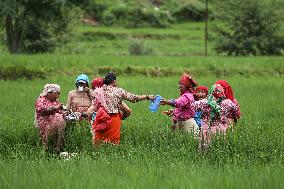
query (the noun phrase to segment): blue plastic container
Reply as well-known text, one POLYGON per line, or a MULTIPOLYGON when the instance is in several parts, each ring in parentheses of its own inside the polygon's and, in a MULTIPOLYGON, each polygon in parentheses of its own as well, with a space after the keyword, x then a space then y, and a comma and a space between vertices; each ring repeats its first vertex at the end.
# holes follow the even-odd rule
POLYGON ((159 95, 156 95, 154 100, 150 102, 150 104, 149 108, 151 112, 157 112, 160 104, 160 100, 163 98, 159 95))

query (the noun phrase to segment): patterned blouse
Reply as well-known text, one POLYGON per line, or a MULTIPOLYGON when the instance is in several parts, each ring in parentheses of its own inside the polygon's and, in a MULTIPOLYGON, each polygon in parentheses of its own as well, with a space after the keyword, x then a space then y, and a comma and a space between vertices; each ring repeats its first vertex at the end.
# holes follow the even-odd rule
MULTIPOLYGON (((242 116, 241 115, 239 104, 237 100, 235 98, 233 102, 237 107, 237 112, 235 112, 235 117, 238 119, 242 116)), ((229 118, 233 120, 234 116, 234 115, 232 115, 231 111, 229 117, 229 118)))
POLYGON ((85 112, 89 109, 92 104, 92 101, 94 97, 93 92, 94 91, 90 91, 90 93, 84 92, 80 92, 76 89, 69 92, 66 106, 67 110, 71 112, 85 112))
POLYGON ((60 104, 58 101, 53 101, 55 102, 50 101, 49 99, 44 96, 42 96, 38 98, 35 104, 36 113, 36 117, 37 123, 41 123, 44 122, 48 123, 49 119, 50 118, 57 113, 62 114, 63 114, 63 111, 61 110, 54 111, 52 114, 46 115, 43 113, 49 108, 54 107, 60 104))
POLYGON ((202 111, 202 124, 201 128, 206 129, 210 128, 215 130, 218 129, 222 131, 226 131, 226 129, 230 126, 231 122, 230 116, 235 115, 237 118, 238 116, 237 115, 238 109, 235 103, 233 103, 230 99, 226 99, 222 101, 220 105, 221 111, 221 115, 216 115, 211 121, 210 126, 209 128, 210 117, 211 107, 208 105, 207 100, 208 99, 203 99, 195 102, 194 105, 196 111, 202 111))
POLYGON ((123 100, 127 100, 134 103, 135 102, 137 101, 138 96, 128 92, 121 88, 110 86, 104 85, 103 87, 95 89, 94 94, 95 94, 95 98, 93 102, 94 110, 97 111, 100 106, 103 106, 109 114, 110 113, 119 113, 120 108, 123 100))

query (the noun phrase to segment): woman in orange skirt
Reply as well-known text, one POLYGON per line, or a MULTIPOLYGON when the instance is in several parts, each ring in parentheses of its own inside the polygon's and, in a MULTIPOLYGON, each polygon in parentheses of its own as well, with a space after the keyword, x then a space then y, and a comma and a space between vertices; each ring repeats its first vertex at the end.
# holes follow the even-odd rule
POLYGON ((123 89, 117 87, 116 77, 114 73, 110 73, 105 76, 104 81, 104 85, 101 87, 94 90, 95 98, 92 105, 94 109, 97 113, 95 120, 92 126, 93 139, 93 143, 96 144, 103 142, 114 144, 120 144, 120 131, 122 122, 121 121, 121 115, 120 111, 122 104, 122 100, 127 100, 133 103, 144 100, 153 100, 155 97, 152 95, 135 95, 126 91, 123 89))

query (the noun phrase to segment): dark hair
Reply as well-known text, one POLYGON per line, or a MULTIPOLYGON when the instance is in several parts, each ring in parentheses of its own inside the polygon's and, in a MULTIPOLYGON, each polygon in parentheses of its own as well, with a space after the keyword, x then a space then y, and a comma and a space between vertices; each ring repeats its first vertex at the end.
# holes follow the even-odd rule
POLYGON ((104 84, 107 85, 111 84, 112 82, 116 80, 116 75, 113 73, 109 73, 105 75, 107 76, 104 77, 104 84))

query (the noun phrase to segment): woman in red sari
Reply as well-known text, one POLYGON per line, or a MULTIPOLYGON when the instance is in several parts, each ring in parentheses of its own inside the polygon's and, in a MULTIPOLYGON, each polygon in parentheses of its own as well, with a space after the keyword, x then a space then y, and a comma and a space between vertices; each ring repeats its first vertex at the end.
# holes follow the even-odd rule
POLYGON ((219 84, 223 87, 225 96, 227 100, 228 99, 231 100, 237 107, 236 115, 232 115, 231 113, 229 116, 230 122, 231 124, 230 123, 231 127, 236 121, 236 116, 239 119, 241 115, 240 109, 238 101, 234 98, 234 94, 232 89, 228 82, 225 80, 219 80, 214 84, 219 84))
POLYGON ((116 77, 114 73, 110 73, 105 76, 104 81, 104 85, 101 87, 94 90, 95 98, 93 102, 94 109, 97 113, 95 120, 92 126, 93 139, 93 143, 97 144, 101 142, 105 142, 115 144, 120 144, 120 131, 122 122, 121 121, 121 115, 120 111, 123 100, 127 100, 133 103, 144 100, 153 100, 155 96, 151 95, 136 95, 128 92, 121 88, 117 87, 116 77))
POLYGON ((41 140, 45 150, 54 150, 59 153, 62 149, 64 136, 65 120, 63 119, 64 115, 63 108, 63 104, 58 101, 58 99, 60 92, 60 86, 56 84, 46 84, 42 92, 36 101, 35 106, 36 113, 35 122, 36 127, 38 127, 40 135, 41 140), (50 146, 49 143, 52 143, 52 147, 53 148, 49 149, 50 146))

